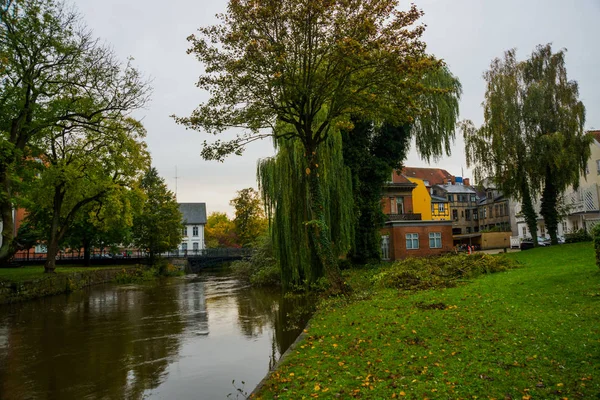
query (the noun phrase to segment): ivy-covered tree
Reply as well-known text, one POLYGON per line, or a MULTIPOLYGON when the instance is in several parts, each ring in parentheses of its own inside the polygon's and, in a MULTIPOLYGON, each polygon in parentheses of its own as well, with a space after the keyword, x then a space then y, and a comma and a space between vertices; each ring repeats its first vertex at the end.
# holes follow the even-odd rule
MULTIPOLYGON (((425 52, 426 45, 420 38, 425 28, 417 23, 423 13, 414 6, 406 11, 397 10, 398 0, 257 0, 231 0, 219 25, 199 28, 199 35, 190 36, 191 50, 204 65, 204 72, 197 85, 210 93, 211 98, 195 110, 190 117, 176 119, 189 128, 217 134, 229 128, 242 127, 246 131, 231 141, 206 143, 202 152, 203 158, 221 160, 230 153, 240 154, 247 143, 267 137, 284 140, 292 140, 303 148, 302 157, 294 166, 307 176, 309 212, 300 223, 308 228, 311 236, 311 253, 321 264, 332 285, 339 290, 342 284, 331 240, 331 227, 326 223, 325 197, 321 172, 324 166, 321 152, 330 135, 339 128, 351 126, 350 115, 388 122, 396 126, 412 122, 426 109, 426 94, 445 94, 453 89, 439 86, 437 81, 431 78, 429 86, 423 83, 440 70, 443 63, 425 52), (279 123, 288 124, 292 129, 276 130, 279 123)), ((418 137, 417 145, 425 144, 423 153, 431 155, 438 148, 426 144, 438 143, 439 131, 423 131, 434 135, 433 139, 418 137)))
POLYGON ((521 200, 523 215, 537 245, 537 218, 532 199, 541 192, 542 196, 541 212, 552 242, 557 243, 557 230, 559 219, 559 195, 570 186, 577 188, 580 174, 585 172, 585 167, 590 154, 591 137, 584 132, 585 109, 578 97, 578 84, 574 81, 568 81, 563 52, 553 53, 550 45, 537 47, 528 60, 517 62, 514 49, 507 51, 502 59, 493 60, 489 70, 484 75, 487 85, 484 107, 484 124, 477 130, 470 120, 461 123, 466 145, 468 166, 474 165, 474 175, 477 180, 491 176, 502 191, 521 200))
POLYGON ((257 239, 264 235, 267 232, 268 224, 260 196, 258 192, 252 188, 246 188, 237 192, 238 195, 230 201, 230 205, 234 207, 235 211, 235 216, 233 221, 238 242, 243 247, 253 246, 257 239))
POLYGON ((167 187, 155 168, 151 166, 141 180, 140 186, 145 196, 142 206, 134 216, 132 232, 134 244, 148 253, 150 265, 154 265, 160 253, 176 249, 181 242, 183 226, 182 215, 174 195, 167 187))
POLYGON ((149 88, 135 69, 118 61, 110 48, 99 43, 81 21, 80 17, 67 5, 57 0, 0 0, 0 100, 0 214, 3 224, 0 252, 0 264, 9 259, 15 252, 12 211, 24 190, 19 186, 28 180, 23 178, 27 175, 26 161, 39 156, 36 150, 41 141, 56 134, 58 130, 75 128, 102 131, 108 125, 120 122, 134 110, 143 106, 148 98, 149 88))
POLYGON ((355 209, 353 246, 349 255, 354 263, 363 264, 373 261, 379 261, 381 257, 381 236, 379 232, 385 220, 382 210, 381 199, 384 183, 388 181, 394 169, 401 169, 402 163, 405 159, 410 145, 410 126, 396 127, 386 124, 376 125, 371 121, 353 121, 354 129, 350 131, 343 131, 343 139, 344 163, 349 167, 352 174, 352 187, 355 209))

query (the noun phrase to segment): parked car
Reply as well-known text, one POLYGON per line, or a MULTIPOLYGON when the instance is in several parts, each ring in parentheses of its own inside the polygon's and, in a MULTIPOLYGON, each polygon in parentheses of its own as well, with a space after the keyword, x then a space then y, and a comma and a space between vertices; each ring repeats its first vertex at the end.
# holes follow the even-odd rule
POLYGON ((544 246, 549 246, 551 245, 551 241, 550 238, 547 238, 538 236, 537 238, 538 240, 538 245, 541 246, 546 247, 544 246))
POLYGON ((96 254, 92 254, 90 258, 93 259, 108 259, 112 258, 110 254, 106 254, 94 253, 96 254))

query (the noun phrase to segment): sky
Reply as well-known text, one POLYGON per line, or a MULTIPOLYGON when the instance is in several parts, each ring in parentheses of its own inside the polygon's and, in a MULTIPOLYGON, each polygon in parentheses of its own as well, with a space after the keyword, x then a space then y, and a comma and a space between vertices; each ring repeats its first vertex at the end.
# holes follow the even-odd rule
MULTIPOLYGON (((231 156, 222 163, 202 160, 200 153, 203 141, 215 139, 207 133, 187 130, 174 122, 170 115, 187 116, 201 103, 208 99, 208 94, 195 86, 203 66, 194 56, 186 53, 189 45, 186 39, 200 27, 217 23, 216 14, 226 11, 227 0, 172 0, 165 2, 149 0, 71 0, 95 35, 110 46, 123 61, 132 56, 134 65, 151 81, 153 96, 146 108, 137 112, 136 116, 142 119, 147 131, 147 142, 154 164, 180 202, 205 202, 208 213, 219 211, 234 216, 229 201, 236 196, 236 191, 249 187, 256 187, 256 166, 258 159, 273 155, 272 142, 267 140, 249 145, 242 156, 231 156)), ((600 0, 582 0, 574 1, 552 0, 413 0, 424 12, 423 22, 428 26, 423 38, 427 44, 429 52, 444 60, 463 85, 463 93, 460 104, 460 119, 471 119, 477 127, 483 120, 482 101, 486 90, 482 75, 488 68, 492 59, 503 56, 504 51, 516 47, 519 60, 528 57, 538 44, 552 43, 554 50, 567 49, 566 62, 569 79, 579 82, 580 97, 587 109, 586 129, 600 129, 600 50, 597 25, 600 20, 600 0)), ((463 140, 457 132, 451 155, 431 164, 421 161, 413 148, 404 164, 408 166, 444 168, 453 175, 469 177, 471 172, 466 165, 463 140)), ((400 8, 409 8, 409 2, 400 1, 400 8)))

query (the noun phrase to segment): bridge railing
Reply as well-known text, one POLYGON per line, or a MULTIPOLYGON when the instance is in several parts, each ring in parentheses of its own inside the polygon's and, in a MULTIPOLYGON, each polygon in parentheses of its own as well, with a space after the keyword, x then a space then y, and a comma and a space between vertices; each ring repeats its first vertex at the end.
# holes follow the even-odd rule
POLYGON ((247 248, 208 248, 210 249, 186 250, 180 250, 163 253, 162 256, 169 258, 228 258, 249 257, 252 253, 253 249, 247 248))

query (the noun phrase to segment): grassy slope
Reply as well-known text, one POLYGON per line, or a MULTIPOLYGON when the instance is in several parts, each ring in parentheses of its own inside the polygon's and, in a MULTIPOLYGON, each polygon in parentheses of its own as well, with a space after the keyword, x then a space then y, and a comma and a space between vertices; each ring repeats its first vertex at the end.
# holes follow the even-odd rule
POLYGON ((523 263, 522 269, 485 276, 459 287, 408 294, 386 289, 372 292, 365 300, 321 310, 313 319, 305 340, 273 374, 257 398, 356 398, 384 399, 388 398, 437 399, 479 398, 484 399, 560 399, 595 398, 600 395, 600 272, 594 264, 591 243, 584 243, 537 249, 509 255, 523 263), (445 307, 428 309, 421 305, 443 303, 445 307))
MULTIPOLYGON (((0 281, 20 282, 39 279, 51 276, 51 275, 44 274, 44 266, 30 266, 32 267, 12 268, 0 268, 0 281)), ((107 267, 86 267, 68 266, 66 267, 57 267, 55 271, 58 274, 66 274, 80 272, 84 272, 101 269, 106 269, 107 267)), ((121 266, 116 265, 108 267, 109 269, 121 268, 121 266)), ((131 266, 127 266, 128 269, 131 266)))

